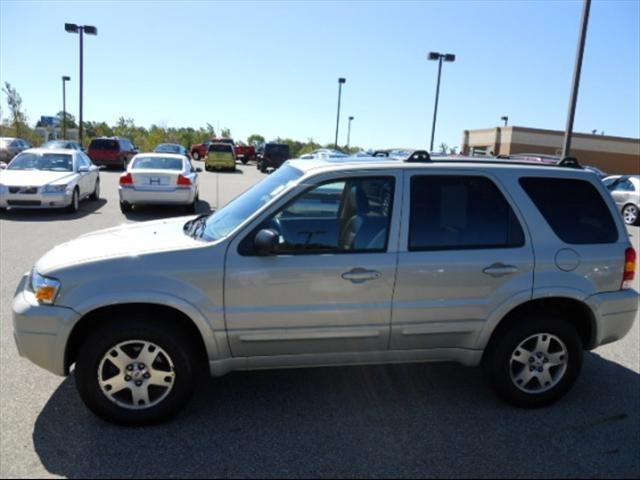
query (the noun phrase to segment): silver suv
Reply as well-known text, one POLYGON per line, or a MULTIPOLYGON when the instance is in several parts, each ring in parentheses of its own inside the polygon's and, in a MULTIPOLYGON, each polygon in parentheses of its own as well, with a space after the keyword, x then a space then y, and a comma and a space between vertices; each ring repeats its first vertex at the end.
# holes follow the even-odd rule
POLYGON ((571 388, 581 369, 583 352, 620 339, 631 329, 638 307, 638 293, 631 289, 636 257, 617 207, 595 175, 578 168, 524 165, 505 162, 448 161, 413 163, 373 159, 335 162, 318 160, 292 161, 212 215, 157 221, 102 230, 60 245, 41 258, 19 286, 13 303, 15 339, 20 353, 49 371, 66 376, 74 364, 77 388, 86 405, 99 416, 119 424, 147 424, 173 415, 187 402, 202 364, 216 377, 233 370, 453 360, 469 366, 481 366, 500 397, 517 406, 540 407, 556 401, 571 388))

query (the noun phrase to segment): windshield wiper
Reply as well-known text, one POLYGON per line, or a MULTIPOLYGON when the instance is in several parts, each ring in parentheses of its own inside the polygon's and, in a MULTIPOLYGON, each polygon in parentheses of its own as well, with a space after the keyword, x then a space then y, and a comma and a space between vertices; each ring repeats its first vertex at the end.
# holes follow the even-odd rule
POLYGON ((210 213, 206 214, 202 214, 195 218, 185 223, 183 228, 183 232, 193 238, 198 238, 202 229, 203 229, 206 224, 206 220, 208 219, 211 214, 210 213))

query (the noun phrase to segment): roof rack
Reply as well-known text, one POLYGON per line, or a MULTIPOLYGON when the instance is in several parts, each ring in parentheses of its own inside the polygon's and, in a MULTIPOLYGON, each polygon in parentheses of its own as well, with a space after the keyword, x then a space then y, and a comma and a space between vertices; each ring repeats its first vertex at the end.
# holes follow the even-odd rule
POLYGON ((459 158, 432 156, 426 151, 416 150, 413 154, 404 160, 405 162, 422 163, 471 163, 475 162, 487 164, 512 165, 518 165, 550 167, 559 167, 579 169, 585 169, 575 157, 565 157, 555 163, 551 163, 517 160, 519 158, 527 158, 523 156, 513 155, 500 155, 496 157, 465 157, 459 158))

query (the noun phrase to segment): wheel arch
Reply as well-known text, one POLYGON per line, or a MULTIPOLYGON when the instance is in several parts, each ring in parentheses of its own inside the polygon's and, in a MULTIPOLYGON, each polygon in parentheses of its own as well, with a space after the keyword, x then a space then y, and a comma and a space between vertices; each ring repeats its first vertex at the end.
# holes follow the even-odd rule
POLYGON ((70 332, 65 348, 64 361, 64 370, 67 375, 70 368, 75 362, 83 341, 96 329, 108 323, 122 322, 126 317, 131 315, 140 316, 163 322, 172 328, 177 328, 187 335, 196 350, 196 359, 208 364, 210 354, 211 343, 205 340, 207 333, 202 331, 202 326, 185 312, 174 306, 158 303, 132 302, 128 303, 114 304, 97 307, 86 313, 75 324, 70 332))
POLYGON ((498 323, 491 333, 484 351, 489 351, 496 340, 506 331, 521 320, 525 316, 532 313, 538 313, 542 314, 550 312, 562 316, 577 332, 586 351, 594 348, 597 332, 597 325, 595 315, 591 308, 584 302, 574 298, 558 296, 532 299, 518 305, 507 312, 498 323))

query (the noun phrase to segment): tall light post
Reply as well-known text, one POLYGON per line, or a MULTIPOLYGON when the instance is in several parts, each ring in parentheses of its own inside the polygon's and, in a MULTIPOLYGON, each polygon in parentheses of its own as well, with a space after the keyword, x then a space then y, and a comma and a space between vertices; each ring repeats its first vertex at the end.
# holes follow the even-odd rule
POLYGON ((504 121, 504 126, 507 126, 508 122, 508 116, 503 116, 502 115, 501 120, 504 121))
POLYGON ((430 151, 433 151, 435 130, 437 114, 439 95, 442 65, 442 61, 449 62, 455 62, 455 54, 443 54, 436 52, 430 52, 428 56, 428 60, 433 61, 439 61, 436 93, 434 111, 432 126, 431 138, 430 147, 430 151))
POLYGON ((63 96, 63 119, 62 123, 63 131, 63 139, 66 140, 66 90, 65 86, 67 81, 71 81, 69 76, 62 76, 63 96))
POLYGON ((79 33, 79 103, 79 142, 82 147, 83 143, 83 34, 85 33, 89 35, 97 35, 97 28, 94 26, 87 26, 89 25, 82 26, 65 22, 65 30, 69 33, 79 33))
POLYGON ((350 137, 351 127, 351 123, 354 118, 354 116, 349 116, 348 119, 349 123, 348 124, 348 132, 347 145, 347 149, 349 148, 350 144, 350 137))
POLYGON ((335 136, 334 147, 337 151, 338 145, 338 139, 339 125, 340 115, 341 93, 341 89, 343 84, 347 82, 345 78, 340 78, 338 79, 339 87, 338 101, 337 114, 336 131, 335 136))
POLYGON ((573 76, 572 88, 564 140, 562 156, 565 157, 570 155, 572 134, 576 106, 580 80, 583 56, 586 38, 591 0, 584 0, 581 25, 581 30, 577 48, 576 59, 573 76))

